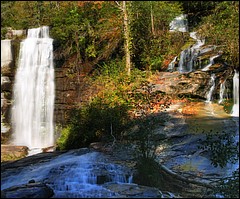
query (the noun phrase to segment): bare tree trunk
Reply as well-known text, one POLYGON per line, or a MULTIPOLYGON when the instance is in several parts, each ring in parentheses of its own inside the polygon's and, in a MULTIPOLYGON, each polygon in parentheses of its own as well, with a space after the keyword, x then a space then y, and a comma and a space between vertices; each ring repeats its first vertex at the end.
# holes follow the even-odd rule
POLYGON ((155 36, 154 22, 153 14, 152 3, 153 2, 149 2, 151 3, 151 27, 153 36, 155 36))
POLYGON ((129 18, 126 7, 126 1, 123 1, 122 8, 123 8, 124 20, 124 32, 125 42, 124 46, 126 59, 126 66, 127 74, 130 75, 131 71, 131 65, 130 48, 130 41, 129 24, 129 18))

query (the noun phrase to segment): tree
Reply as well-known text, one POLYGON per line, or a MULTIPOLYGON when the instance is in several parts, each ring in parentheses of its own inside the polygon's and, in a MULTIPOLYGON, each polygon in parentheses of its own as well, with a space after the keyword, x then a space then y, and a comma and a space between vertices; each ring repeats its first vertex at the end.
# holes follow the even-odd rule
POLYGON ((122 11, 123 13, 123 17, 124 41, 125 58, 126 60, 126 70, 128 75, 132 74, 131 73, 131 51, 130 53, 131 43, 130 30, 128 8, 127 3, 130 3, 126 1, 121 2, 123 3, 122 4, 121 6, 117 1, 115 1, 119 7, 122 11))
POLYGON ((188 15, 188 25, 190 30, 195 27, 197 27, 203 18, 204 17, 209 15, 213 13, 213 11, 217 4, 218 4, 222 1, 179 1, 181 2, 183 7, 184 13, 188 15))
POLYGON ((132 12, 131 23, 132 47, 132 61, 134 65, 140 69, 146 70, 160 70, 165 56, 172 52, 175 47, 174 43, 179 43, 180 40, 173 37, 176 33, 169 33, 169 25, 172 20, 178 15, 182 14, 182 8, 180 3, 173 1, 174 2, 158 1, 133 1, 131 7, 132 12))
POLYGON ((126 1, 123 1, 123 5, 124 21, 124 28, 125 44, 125 50, 126 62, 126 66, 127 74, 130 75, 131 66, 130 51, 130 35, 129 22, 129 18, 126 5, 126 1))
POLYGON ((218 49, 223 51, 223 57, 228 64, 234 66, 239 66, 239 1, 224 1, 217 4, 211 14, 203 18, 200 26, 197 31, 200 36, 206 39, 206 44, 217 45, 218 49))

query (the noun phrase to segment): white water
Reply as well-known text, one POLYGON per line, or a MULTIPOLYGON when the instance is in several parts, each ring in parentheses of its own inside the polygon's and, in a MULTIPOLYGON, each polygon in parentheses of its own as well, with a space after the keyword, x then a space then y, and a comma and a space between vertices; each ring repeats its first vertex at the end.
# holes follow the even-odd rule
POLYGON ((45 26, 39 28, 29 29, 27 38, 21 42, 18 67, 15 78, 14 91, 14 102, 12 110, 12 120, 14 133, 13 134, 13 144, 26 146, 30 149, 48 147, 54 145, 54 127, 53 122, 54 100, 55 96, 54 92, 55 88, 54 81, 53 54, 53 44, 52 46, 53 39, 49 38, 49 28, 45 26))
POLYGON ((124 166, 111 163, 104 155, 99 152, 89 152, 81 155, 83 149, 78 150, 73 150, 58 156, 49 161, 27 166, 23 168, 17 174, 5 175, 1 180, 1 190, 14 186, 28 183, 28 181, 32 179, 38 182, 44 182, 52 188, 54 192, 53 198, 76 198, 97 198, 105 196, 111 197, 115 193, 107 189, 102 186, 104 182, 119 183, 125 183, 132 184, 132 171, 124 166))
POLYGON ((174 66, 177 59, 177 55, 173 60, 168 66, 168 71, 173 71, 174 70, 174 66))
POLYGON ((203 40, 199 39, 196 35, 196 32, 190 32, 190 37, 198 41, 195 44, 189 48, 182 51, 180 55, 180 59, 178 65, 178 71, 181 72, 192 72, 195 63, 198 55, 199 55, 200 51, 200 47, 204 45, 205 44, 205 40, 203 40))
POLYGON ((231 116, 234 116, 239 117, 239 71, 238 73, 235 69, 235 73, 233 79, 233 94, 234 104, 231 112, 231 116))
POLYGON ((215 77, 216 79, 215 74, 212 74, 211 76, 210 83, 208 83, 212 86, 211 87, 208 93, 207 94, 207 98, 206 102, 208 103, 212 101, 212 94, 214 90, 215 86, 215 77))
POLYGON ((201 49, 199 55, 201 55, 208 52, 212 51, 217 47, 215 46, 209 46, 211 47, 206 47, 201 49))
POLYGON ((224 99, 225 85, 226 81, 224 80, 220 85, 220 91, 219 96, 220 98, 218 102, 220 105, 222 103, 224 99))
POLYGON ((211 65, 212 66, 214 63, 214 59, 220 56, 220 54, 218 55, 212 56, 210 59, 210 63, 203 68, 202 71, 208 71, 211 65))
POLYGON ((188 27, 187 16, 186 14, 182 14, 182 15, 176 17, 171 21, 170 26, 170 32, 178 31, 183 32, 188 32, 188 27))

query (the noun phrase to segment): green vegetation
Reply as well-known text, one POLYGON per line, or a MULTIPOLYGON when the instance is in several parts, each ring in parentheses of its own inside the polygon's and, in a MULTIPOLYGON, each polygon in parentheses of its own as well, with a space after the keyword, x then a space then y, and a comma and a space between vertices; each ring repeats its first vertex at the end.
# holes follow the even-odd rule
POLYGON ((239 198, 239 167, 237 170, 233 171, 232 175, 229 177, 228 177, 221 179, 218 185, 218 188, 216 188, 215 193, 220 193, 227 198, 239 198))
MULTIPOLYGON (((51 28, 50 35, 54 39, 55 57, 56 61, 62 60, 66 62, 70 61, 72 66, 77 73, 81 73, 90 72, 98 63, 112 59, 119 58, 123 60, 125 55, 123 45, 124 41, 123 14, 115 2, 102 1, 82 1, 70 2, 58 1, 54 2, 40 1, 7 2, 1 4, 2 10, 1 15, 2 27, 11 27, 15 29, 23 29, 39 27, 41 25, 47 25, 51 28)), ((146 2, 131 2, 131 4, 127 4, 127 9, 129 17, 129 22, 131 42, 129 47, 131 52, 131 57, 133 64, 132 68, 155 70, 160 70, 164 58, 170 53, 179 53, 179 47, 183 44, 183 40, 175 39, 174 35, 180 38, 181 34, 177 33, 169 34, 169 22, 175 17, 181 13, 181 4, 177 2, 146 2)), ((6 32, 3 28, 2 36, 6 32)))
MULTIPOLYGON (((111 1, 15 1, 5 1, 1 3, 1 37, 3 38, 6 31, 6 27, 11 27, 15 29, 27 29, 47 25, 51 28, 50 35, 54 38, 55 54, 55 59, 58 60, 70 61, 74 69, 79 73, 92 71, 98 63, 112 59, 119 58, 123 60, 125 55, 123 46, 124 40, 124 34, 123 14, 121 10, 121 5, 111 1)), ((133 67, 143 70, 159 70, 163 67, 164 61, 170 55, 176 56, 180 53, 180 49, 188 39, 183 33, 169 33, 169 23, 177 16, 182 13, 188 14, 190 29, 195 29, 201 36, 206 38, 207 44, 218 45, 222 46, 225 58, 229 65, 238 66, 239 62, 238 54, 239 50, 239 2, 235 1, 218 1, 214 2, 198 1, 194 2, 184 1, 175 1, 171 2, 165 1, 142 1, 138 2, 134 1, 127 3, 128 24, 130 29, 130 41, 129 48, 133 67)))
POLYGON ((7 154, 1 154, 1 162, 14 161, 19 160, 26 157, 26 154, 18 154, 11 153, 7 154))
MULTIPOLYGON (((239 1, 131 1, 127 3, 125 13, 121 10, 123 2, 109 1, 1 1, 1 39, 5 38, 8 26, 14 29, 28 29, 46 25, 50 27, 50 35, 54 40, 54 60, 56 69, 66 64, 71 72, 65 75, 74 78, 84 74, 91 80, 92 84, 101 87, 100 91, 85 104, 77 104, 76 108, 71 111, 68 124, 64 127, 57 142, 58 150, 86 147, 92 142, 98 141, 111 142, 115 140, 120 140, 125 136, 136 143, 139 160, 137 167, 142 176, 138 176, 138 182, 150 186, 163 186, 162 177, 158 171, 159 167, 154 160, 153 150, 156 142, 153 131, 156 124, 164 122, 163 118, 156 117, 153 113, 154 105, 162 99, 167 98, 164 94, 155 92, 147 80, 155 72, 165 70, 173 57, 179 55, 182 49, 192 44, 188 33, 174 32, 169 32, 169 23, 177 16, 183 13, 188 13, 190 29, 196 31, 201 37, 206 39, 206 44, 217 45, 219 50, 223 50, 223 58, 226 64, 234 68, 239 67, 239 1), (126 49, 124 48, 126 28, 124 22, 124 13, 128 15, 127 20, 129 27, 129 50, 131 61, 131 75, 126 74, 126 49), (133 133, 133 127, 137 127, 133 133)), ((213 164, 222 166, 226 164, 225 160, 229 157, 235 148, 226 148, 222 142, 214 141, 210 137, 206 144, 213 151, 212 156, 213 164), (225 155, 220 162, 216 162, 219 152, 225 155)), ((238 173, 234 173, 234 177, 229 181, 221 181, 220 192, 228 196, 235 197, 235 193, 227 191, 236 189, 231 185, 237 185, 238 173)), ((224 106, 228 112, 232 106, 226 102, 224 106)), ((233 145, 230 140, 227 145, 233 145)), ((20 47, 15 44, 15 48, 20 47)))
POLYGON ((228 64, 235 67, 239 66, 239 1, 225 1, 216 5, 215 9, 213 10, 212 14, 207 16, 202 19, 202 24, 199 28, 198 32, 202 37, 206 38, 206 43, 215 45, 220 46, 218 50, 222 50, 224 54, 223 53, 224 58, 228 64))
MULTIPOLYGON (((122 64, 108 63, 110 64, 104 64, 100 69, 96 71, 96 75, 92 77, 93 85, 99 85, 103 87, 99 93, 94 97, 92 98, 90 102, 84 105, 80 105, 78 109, 74 109, 69 117, 70 121, 66 128, 64 128, 60 137, 57 143, 59 149, 66 149, 84 147, 95 141, 113 141, 114 139, 121 140, 124 133, 129 130, 135 125, 140 125, 139 130, 134 137, 140 137, 140 142, 145 141, 145 136, 148 136, 150 130, 154 128, 154 124, 158 122, 158 117, 145 117, 150 114, 154 104, 158 103, 159 98, 163 98, 163 94, 151 91, 151 85, 145 80, 147 76, 144 72, 137 69, 132 70, 133 75, 129 76, 124 72, 124 67, 121 67, 122 64), (137 112, 143 112, 139 118, 135 116, 137 112), (145 127, 149 125, 150 129, 145 127)), ((145 153, 146 146, 141 148, 141 152, 145 153)))
POLYGON ((223 104, 225 112, 229 114, 231 113, 233 105, 233 99, 226 99, 228 100, 224 100, 223 104))
MULTIPOLYGON (((221 167, 225 167, 228 162, 235 163, 239 161, 239 142, 236 142, 233 136, 229 136, 229 134, 223 131, 219 136, 219 134, 215 135, 209 134, 207 136, 206 142, 203 147, 211 152, 211 157, 212 163, 215 167, 219 165, 221 167)), ((234 198, 238 198, 239 194, 239 167, 237 170, 233 171, 231 176, 221 179, 220 179, 217 187, 214 191, 214 193, 220 193, 224 195, 226 197, 234 198)))
POLYGON ((212 163, 215 167, 219 166, 223 168, 224 167, 225 167, 228 162, 235 163, 239 160, 239 142, 236 143, 236 141, 233 135, 228 135, 230 134, 226 132, 218 133, 220 132, 213 133, 211 129, 210 132, 206 135, 206 139, 203 144, 201 148, 210 152, 211 152, 211 159, 212 163))
POLYGON ((125 128, 126 130, 128 116, 127 112, 127 108, 123 105, 110 106, 109 104, 105 104, 100 100, 89 104, 88 106, 78 109, 73 110, 70 116, 71 120, 67 127, 64 128, 59 139, 57 143, 59 150, 66 149, 71 149, 75 148, 88 147, 90 143, 101 140, 108 141, 112 141, 112 136, 118 139, 121 135, 125 128))
MULTIPOLYGON (((204 141, 200 147, 210 153, 210 155, 212 163, 215 167, 219 166, 223 168, 224 167, 229 163, 237 163, 239 160, 239 143, 234 136, 235 135, 230 135, 228 132, 222 131, 222 133, 217 132, 213 134, 211 130, 206 136, 206 140, 204 141)), ((217 182, 217 186, 213 190, 213 195, 218 194, 220 194, 228 198, 238 198, 239 196, 239 168, 238 168, 232 172, 232 175, 221 179, 217 182)))

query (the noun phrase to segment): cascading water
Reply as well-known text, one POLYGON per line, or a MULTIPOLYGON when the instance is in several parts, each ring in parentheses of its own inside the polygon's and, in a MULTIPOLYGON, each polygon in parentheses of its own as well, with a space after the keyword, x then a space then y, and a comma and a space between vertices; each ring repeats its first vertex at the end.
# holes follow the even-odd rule
POLYGON ((182 51, 180 55, 180 58, 178 66, 178 71, 181 72, 192 72, 193 69, 198 55, 199 55, 200 51, 200 49, 199 48, 205 44, 205 40, 202 40, 198 38, 197 39, 196 32, 191 32, 189 36, 196 40, 197 40, 196 44, 195 44, 189 48, 182 51))
POLYGON ((214 90, 215 86, 215 77, 216 79, 215 74, 212 74, 211 76, 210 83, 209 83, 211 86, 209 92, 207 94, 207 98, 206 102, 208 103, 212 101, 212 94, 214 90))
POLYGON ((204 71, 208 71, 211 65, 212 66, 214 63, 214 59, 220 56, 220 54, 216 55, 215 55, 210 58, 210 63, 201 70, 204 71))
POLYGON ((18 67, 15 78, 14 91, 14 102, 12 110, 13 134, 13 143, 16 145, 21 145, 26 146, 30 149, 48 147, 54 145, 54 127, 53 123, 54 101, 55 96, 54 92, 55 88, 54 81, 53 54, 53 44, 52 46, 53 39, 49 38, 49 29, 46 25, 39 28, 29 29, 27 38, 21 42, 18 67))
POLYGON ((174 69, 175 63, 177 59, 177 55, 173 60, 168 66, 168 71, 173 71, 174 69))
POLYGON ((170 25, 170 32, 178 31, 183 32, 188 32, 188 25, 187 16, 186 14, 182 14, 178 16, 173 19, 169 25, 170 25))
POLYGON ((233 79, 233 94, 234 104, 232 108, 231 115, 232 116, 240 117, 239 116, 239 72, 235 70, 235 73, 233 79))
POLYGON ((220 98, 218 102, 220 104, 223 102, 224 98, 225 86, 226 80, 224 80, 220 85, 220 91, 219 96, 220 98))
POLYGON ((190 50, 191 49, 185 49, 187 50, 183 50, 180 55, 180 59, 178 65, 178 71, 181 72, 188 72, 188 68, 187 67, 189 58, 190 50))
POLYGON ((42 162, 22 168, 17 174, 9 175, 5 175, 1 180, 1 190, 14 186, 28 183, 31 179, 37 182, 43 182, 53 189, 55 195, 51 198, 103 198, 117 196, 117 193, 106 188, 105 185, 110 183, 123 184, 132 184, 132 171, 127 167, 113 163, 103 154, 99 152, 92 152, 85 148, 76 150, 72 150, 61 155, 46 162, 42 162))

